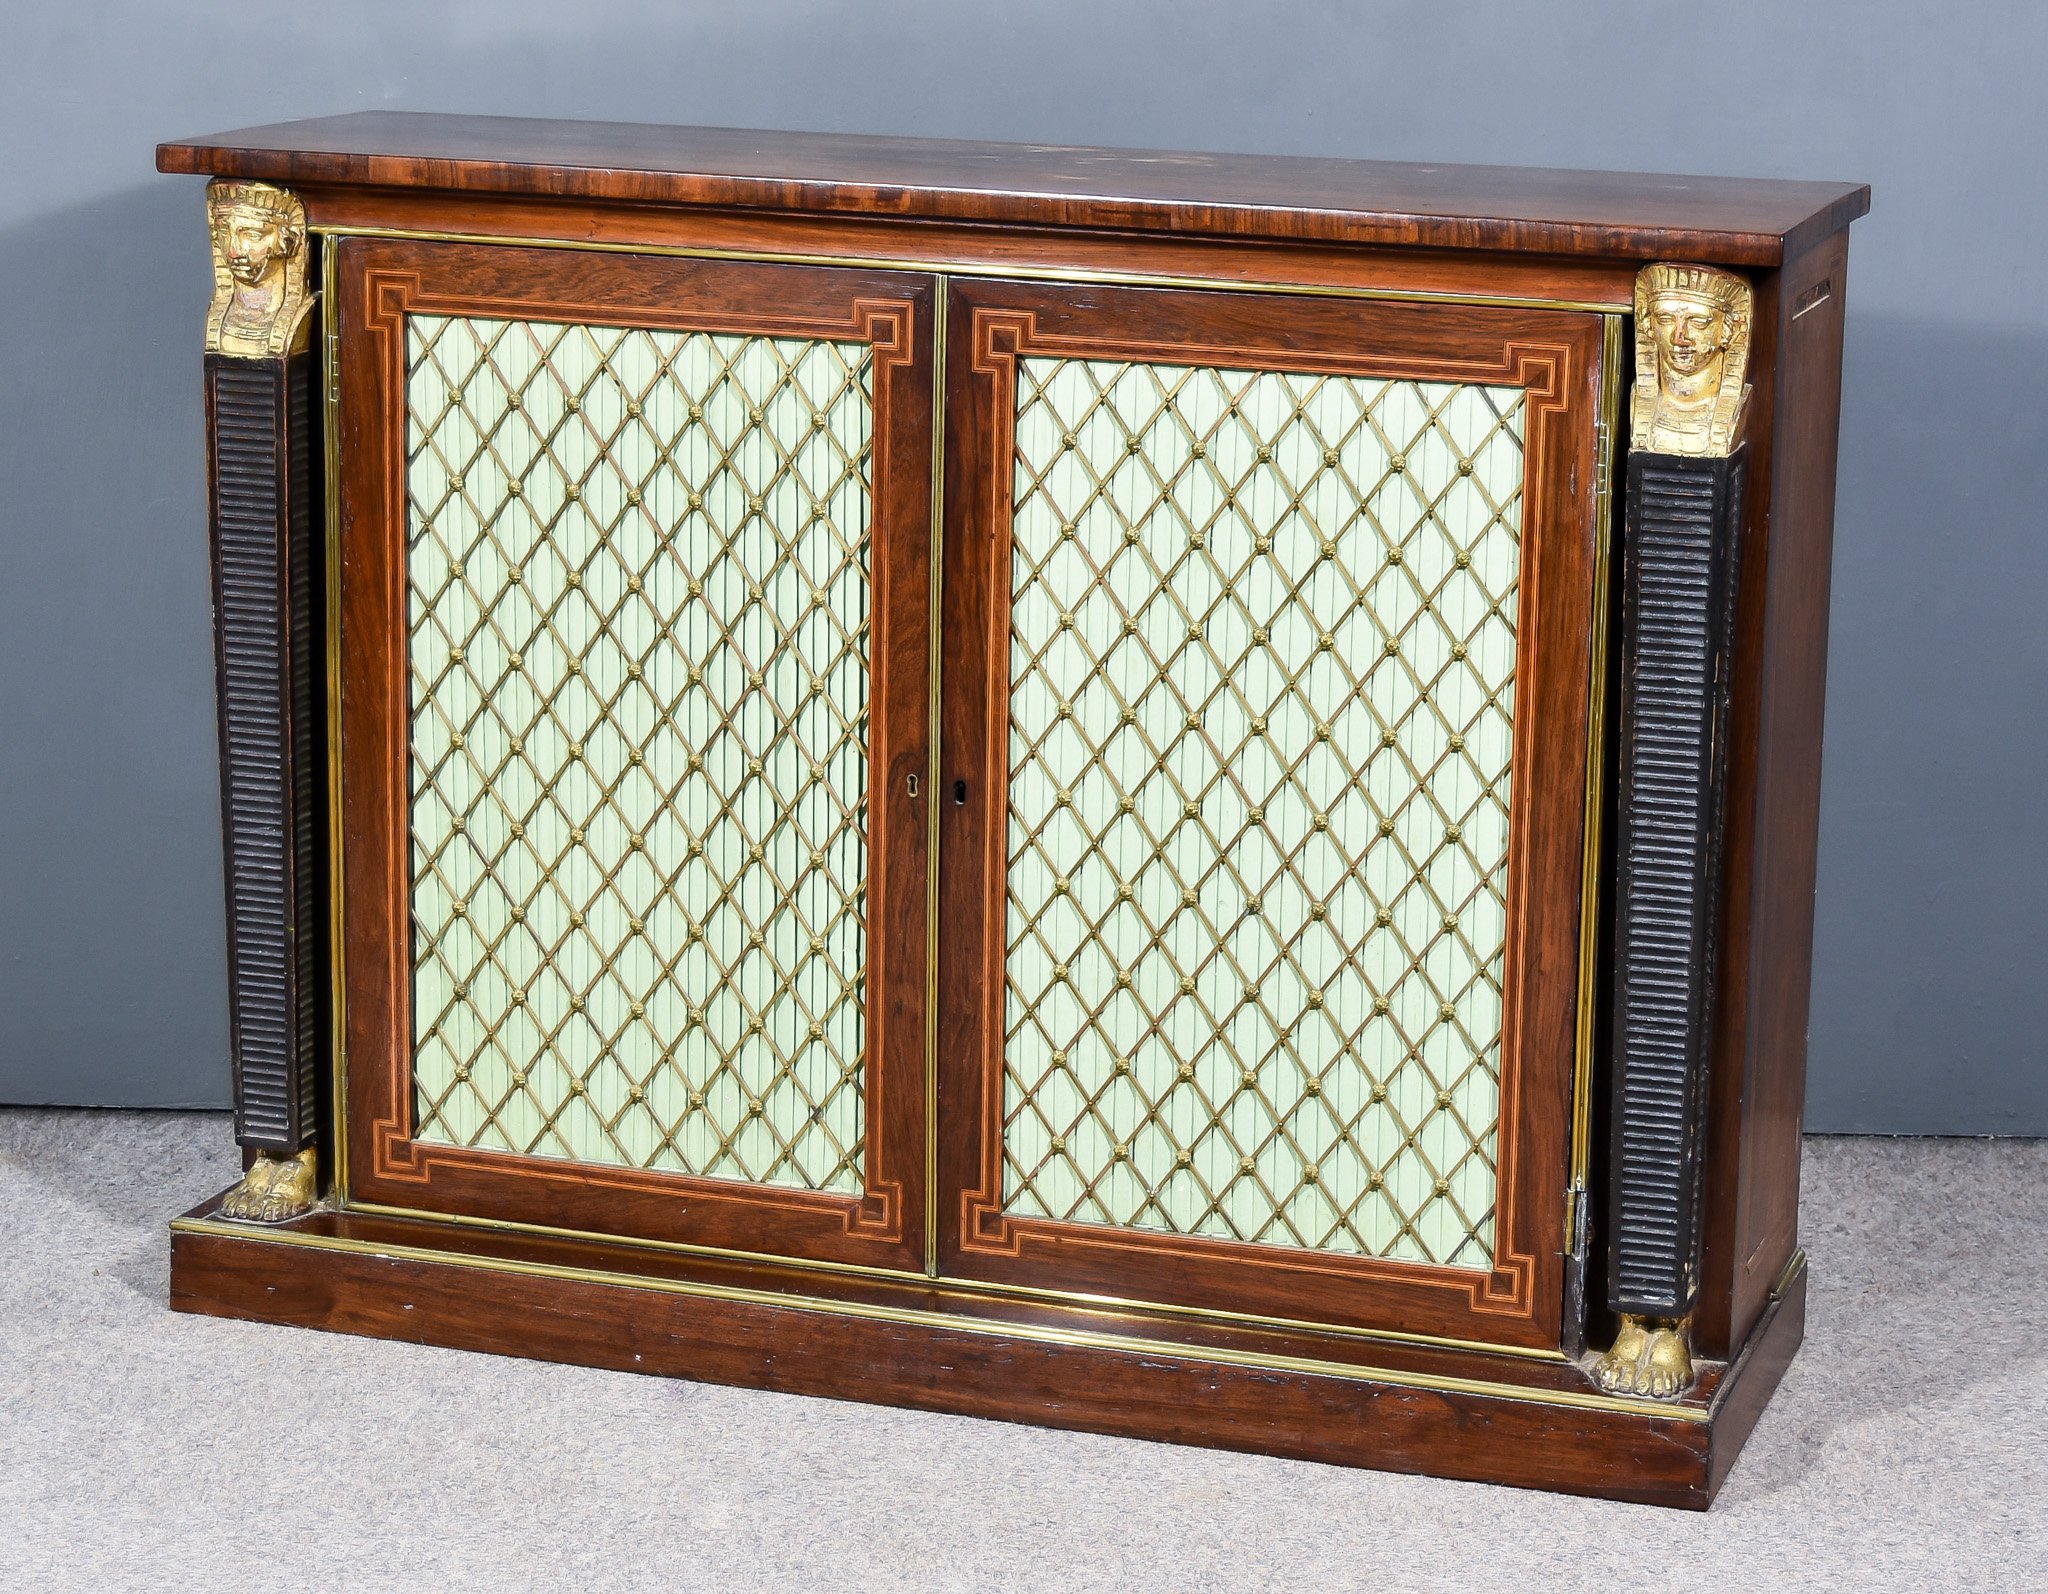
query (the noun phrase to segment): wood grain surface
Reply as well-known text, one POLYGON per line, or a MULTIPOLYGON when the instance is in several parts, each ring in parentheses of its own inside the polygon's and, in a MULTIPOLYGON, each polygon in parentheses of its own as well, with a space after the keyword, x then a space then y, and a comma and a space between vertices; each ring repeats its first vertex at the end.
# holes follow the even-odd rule
POLYGON ((1618 257, 1693 259, 1726 265, 1775 266, 1868 211, 1869 189, 1851 184, 990 143, 372 111, 244 129, 160 145, 159 171, 254 178, 292 185, 347 185, 875 215, 1041 227, 1077 227, 1618 257))
POLYGON ((1765 1314, 1755 1338, 1727 1377, 1715 1366, 1665 1415, 1630 1402, 1585 1401, 1591 1386, 1576 1366, 1453 1349, 1269 1330, 980 1294, 934 1283, 865 1279, 400 1219, 317 1213, 282 1232, 204 1222, 209 1202, 173 1234, 171 1305, 177 1310, 628 1371, 1350 1465, 1705 1509, 1796 1345, 1803 1320, 1803 1271, 1765 1314))

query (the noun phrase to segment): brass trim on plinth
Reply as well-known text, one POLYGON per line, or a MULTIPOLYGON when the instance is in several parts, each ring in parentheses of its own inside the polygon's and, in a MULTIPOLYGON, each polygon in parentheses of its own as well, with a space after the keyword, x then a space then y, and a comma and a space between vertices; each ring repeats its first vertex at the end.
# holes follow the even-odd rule
POLYGON ((1769 1295, 1770 1301, 1778 1301, 1787 1292, 1800 1273, 1808 1266, 1808 1257, 1802 1248, 1796 1247, 1773 1285, 1769 1295))
POLYGON ((172 1232, 274 1244, 490 1272, 639 1289, 683 1297, 729 1301, 771 1309, 899 1323, 903 1325, 1139 1356, 1221 1364, 1259 1371, 1299 1374, 1556 1406, 1709 1424, 1711 1408, 1690 1408, 1657 1401, 1566 1390, 1536 1390, 1526 1386, 1281 1355, 1264 1355, 1233 1349, 989 1319, 921 1309, 835 1301, 821 1297, 607 1272, 603 1270, 447 1253, 423 1247, 377 1243, 277 1229, 257 1231, 207 1218, 178 1218, 171 1223, 172 1232))
POLYGON ((1557 1363, 1572 1360, 1560 1350, 1249 1313, 1116 1296, 984 1280, 959 1275, 819 1259, 655 1239, 368 1202, 350 1202, 336 1209, 349 1213, 445 1224, 476 1230, 599 1243, 714 1260, 767 1264, 807 1272, 917 1284, 936 1284, 989 1297, 1033 1300, 1085 1308, 1136 1312, 1282 1332, 1310 1332, 1344 1338, 1484 1353, 1530 1361, 1557 1363))
POLYGON ((1543 1363, 1560 1363, 1572 1360, 1559 1350, 1386 1329, 1377 1329, 1161 1302, 1151 1300, 958 1277, 946 1275, 939 1282, 990 1294, 1081 1307, 1148 1313, 1257 1329, 1309 1332, 1362 1340, 1481 1353, 1543 1363))
POLYGON ((1111 1295, 990 1281, 971 1277, 759 1252, 501 1219, 367 1202, 349 1202, 343 1210, 350 1213, 456 1225, 465 1228, 607 1244, 719 1260, 762 1263, 810 1272, 913 1283, 934 1283, 996 1297, 1030 1299, 1083 1307, 1132 1311, 1278 1331, 1299 1331, 1421 1347, 1473 1351, 1525 1360, 1556 1363, 1573 1360, 1560 1350, 1225 1310, 1111 1295))

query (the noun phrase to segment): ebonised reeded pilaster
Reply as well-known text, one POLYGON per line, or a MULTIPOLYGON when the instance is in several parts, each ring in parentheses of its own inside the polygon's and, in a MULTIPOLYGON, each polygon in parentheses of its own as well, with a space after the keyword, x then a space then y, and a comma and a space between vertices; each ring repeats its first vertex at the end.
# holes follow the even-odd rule
POLYGON ((1745 450, 1710 459, 1636 451, 1628 461, 1617 860, 1608 1303, 1618 1313, 1677 1320, 1691 1312, 1699 1287, 1706 1092, 1732 636, 1745 450))
POLYGON ((210 445, 210 510, 227 891, 231 1027, 237 1140, 243 1147, 289 1157, 314 1137, 319 956, 315 880, 316 673, 321 654, 315 640, 311 354, 255 359, 210 353, 205 363, 210 445))
POLYGON ((324 651, 315 641, 313 301, 306 288, 309 242, 304 206, 295 194, 268 184, 216 180, 207 193, 215 282, 205 334, 210 533, 215 607, 232 1052, 237 1139, 254 1160, 220 1209, 230 1219, 280 1223, 307 1209, 317 1193, 316 1100, 319 977, 323 962, 317 907, 316 779, 319 701, 313 685, 324 651))

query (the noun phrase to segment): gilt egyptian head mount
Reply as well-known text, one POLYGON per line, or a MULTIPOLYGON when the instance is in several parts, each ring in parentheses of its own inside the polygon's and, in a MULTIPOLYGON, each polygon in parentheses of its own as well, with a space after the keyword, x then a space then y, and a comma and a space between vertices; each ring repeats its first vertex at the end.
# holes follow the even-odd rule
POLYGON ((206 352, 261 359, 290 354, 303 345, 310 326, 311 299, 305 289, 308 262, 306 214, 302 202, 288 191, 260 182, 216 180, 208 186, 208 212, 216 289, 207 314, 206 352))
POLYGON ((1743 277, 1704 265, 1654 263, 1639 270, 1635 285, 1636 373, 1631 405, 1632 448, 1640 451, 1707 457, 1729 456, 1741 439, 1750 391, 1746 382, 1753 317, 1753 290, 1743 277))

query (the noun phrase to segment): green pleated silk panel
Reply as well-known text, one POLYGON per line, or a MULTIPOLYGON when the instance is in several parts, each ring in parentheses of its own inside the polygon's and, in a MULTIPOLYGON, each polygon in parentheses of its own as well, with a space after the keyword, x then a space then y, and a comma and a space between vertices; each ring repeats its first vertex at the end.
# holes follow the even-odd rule
POLYGON ((419 316, 408 321, 408 565, 415 1113, 418 1138, 442 1144, 841 1192, 862 1188, 871 388, 866 344, 419 316))
POLYGON ((1477 1268, 1492 1264, 1523 457, 1523 391, 1515 388, 1037 358, 1019 367, 1013 531, 1004 1134, 1007 1210, 1025 1215, 1477 1268))

